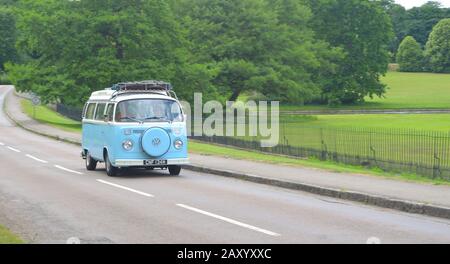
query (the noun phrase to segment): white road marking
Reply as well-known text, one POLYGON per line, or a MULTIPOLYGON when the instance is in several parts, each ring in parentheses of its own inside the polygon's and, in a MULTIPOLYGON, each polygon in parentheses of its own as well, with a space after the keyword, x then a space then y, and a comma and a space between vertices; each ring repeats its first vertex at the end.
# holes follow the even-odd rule
POLYGON ((84 174, 83 173, 76 171, 68 169, 64 167, 57 165, 55 165, 53 166, 59 169, 67 172, 74 173, 80 175, 84 174))
POLYGON ((218 215, 211 213, 192 207, 182 204, 175 204, 178 206, 195 212, 209 216, 229 223, 236 225, 253 230, 259 232, 272 236, 280 236, 280 234, 270 231, 263 229, 247 224, 228 218, 218 215))
POLYGON ((98 182, 112 186, 118 188, 132 192, 148 197, 154 197, 154 195, 143 192, 130 188, 124 186, 109 182, 99 179, 97 179, 98 182))
POLYGON ((8 146, 7 148, 15 152, 16 152, 20 153, 21 151, 12 147, 8 146))
POLYGON ((5 144, 2 142, 0 142, 0 146, 4 146, 5 144))
POLYGON ((36 161, 47 164, 48 162, 44 160, 42 160, 33 156, 29 154, 26 154, 26 157, 30 158, 36 161))

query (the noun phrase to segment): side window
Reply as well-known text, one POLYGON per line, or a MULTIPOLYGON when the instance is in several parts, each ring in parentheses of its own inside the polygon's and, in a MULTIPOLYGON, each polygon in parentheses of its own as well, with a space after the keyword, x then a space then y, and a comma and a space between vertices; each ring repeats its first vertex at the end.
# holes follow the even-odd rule
POLYGON ((95 107, 97 105, 94 103, 89 103, 87 107, 87 108, 85 116, 86 119, 93 119, 95 107))
POLYGON ((95 120, 104 120, 104 115, 106 104, 104 103, 99 103, 97 107, 97 108, 95 116, 95 120))
POLYGON ((87 110, 88 103, 86 103, 83 108, 82 113, 82 118, 85 118, 86 114, 86 110, 87 110))
POLYGON ((108 104, 107 110, 106 112, 107 116, 107 120, 109 121, 113 121, 114 108, 114 104, 108 104))

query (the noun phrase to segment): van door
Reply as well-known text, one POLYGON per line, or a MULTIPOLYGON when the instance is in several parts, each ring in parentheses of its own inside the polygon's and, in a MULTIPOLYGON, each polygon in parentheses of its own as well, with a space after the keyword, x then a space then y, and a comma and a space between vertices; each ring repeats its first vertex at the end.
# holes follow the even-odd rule
POLYGON ((107 148, 109 152, 109 157, 113 158, 114 156, 114 148, 113 144, 115 137, 113 124, 112 124, 114 116, 114 108, 115 104, 113 103, 109 103, 106 108, 105 114, 106 116, 104 119, 105 125, 103 126, 102 137, 103 142, 102 145, 107 147, 107 148))
POLYGON ((82 144, 83 149, 88 150, 92 157, 92 151, 94 148, 94 129, 95 125, 93 123, 96 105, 97 104, 91 102, 87 104, 82 124, 82 144))
POLYGON ((98 103, 97 106, 95 114, 95 124, 93 128, 93 143, 94 145, 91 154, 94 157, 98 160, 103 160, 103 153, 104 139, 103 141, 104 135, 104 129, 106 124, 104 121, 104 117, 106 105, 106 103, 98 103))

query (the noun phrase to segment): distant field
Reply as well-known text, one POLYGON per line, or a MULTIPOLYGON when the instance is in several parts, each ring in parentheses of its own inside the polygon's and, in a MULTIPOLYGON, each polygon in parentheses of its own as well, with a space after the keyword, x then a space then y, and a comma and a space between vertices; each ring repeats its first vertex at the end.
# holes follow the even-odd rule
MULTIPOLYGON (((388 72, 386 76, 382 78, 382 82, 388 85, 389 89, 384 98, 367 99, 366 103, 360 105, 346 106, 342 106, 335 109, 410 109, 425 108, 429 109, 444 108, 450 108, 450 74, 415 73, 388 72)), ((285 106, 280 107, 283 110, 308 110, 333 109, 325 106, 285 106)))
POLYGON ((431 131, 437 131, 450 132, 450 114, 367 114, 363 115, 327 115, 305 116, 283 116, 281 120, 284 124, 287 120, 288 126, 293 128, 300 126, 316 127, 337 128, 370 128, 403 129, 413 129, 431 131))

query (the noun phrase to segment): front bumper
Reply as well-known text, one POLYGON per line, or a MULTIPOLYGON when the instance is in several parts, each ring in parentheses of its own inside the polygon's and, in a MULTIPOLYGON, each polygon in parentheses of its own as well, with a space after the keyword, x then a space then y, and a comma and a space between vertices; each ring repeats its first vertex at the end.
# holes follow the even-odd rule
MULTIPOLYGON (((162 167, 159 165, 144 165, 144 159, 117 159, 113 164, 114 166, 121 167, 144 167, 142 166, 149 167, 162 167)), ((177 159, 167 159, 167 166, 170 165, 184 165, 189 164, 189 158, 179 158, 177 159)))

